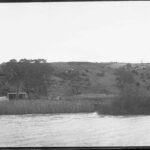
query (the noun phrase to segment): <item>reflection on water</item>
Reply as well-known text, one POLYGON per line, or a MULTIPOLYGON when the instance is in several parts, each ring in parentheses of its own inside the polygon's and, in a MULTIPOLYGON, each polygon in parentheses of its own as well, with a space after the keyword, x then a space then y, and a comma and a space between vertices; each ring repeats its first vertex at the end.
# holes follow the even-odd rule
POLYGON ((150 116, 124 117, 100 116, 95 113, 91 114, 72 114, 50 115, 24 115, 20 116, 16 115, 12 116, 4 116, 6 115, 0 117, 0 147, 7 146, 20 146, 18 147, 25 146, 35 146, 33 147, 40 146, 137 146, 150 145, 150 116))

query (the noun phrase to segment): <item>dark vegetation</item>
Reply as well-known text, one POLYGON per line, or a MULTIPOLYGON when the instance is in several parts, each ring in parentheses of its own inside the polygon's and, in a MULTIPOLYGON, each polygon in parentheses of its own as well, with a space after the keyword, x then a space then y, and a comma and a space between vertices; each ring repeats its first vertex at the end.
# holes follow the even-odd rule
POLYGON ((65 101, 67 100, 62 101, 58 101, 40 100, 23 100, 19 101, 20 100, 16 101, 4 101, 0 102, 0 115, 12 115, 19 114, 17 115, 28 114, 48 114, 65 113, 88 113, 93 112, 95 111, 94 106, 95 105, 92 105, 90 101, 81 101, 79 100, 75 101, 71 100, 65 101))
MULTIPOLYGON (((140 83, 136 81, 135 76, 132 74, 136 72, 134 72, 125 68, 120 68, 116 70, 117 87, 118 86, 120 90, 119 98, 118 96, 116 99, 110 104, 112 105, 104 105, 99 107, 98 110, 100 114, 115 115, 150 115, 150 97, 147 91, 148 90, 143 88, 145 87, 140 86, 140 83)), ((144 76, 140 77, 143 78, 143 77, 144 76)), ((137 73, 136 74, 137 76, 137 73)))
POLYGON ((58 113, 91 112, 97 111, 101 114, 114 115, 127 115, 150 114, 150 67, 145 64, 144 68, 141 63, 136 65, 130 64, 108 63, 73 62, 63 63, 49 63, 43 59, 33 59, 35 60, 22 59, 18 61, 14 59, 0 65, 0 96, 6 96, 8 92, 25 92, 29 95, 27 100, 5 101, 0 102, 0 114, 34 114, 38 113, 42 114, 51 113, 58 113), (118 95, 115 97, 112 95, 118 95))
POLYGON ((5 95, 9 92, 17 92, 26 91, 29 96, 29 98, 39 98, 42 96, 47 97, 48 93, 47 94, 47 89, 50 83, 49 78, 50 80, 50 75, 52 74, 53 70, 49 63, 45 62, 47 61, 43 59, 38 59, 32 60, 22 59, 19 61, 18 62, 14 59, 2 64, 1 67, 1 74, 2 72, 5 76, 6 77, 2 79, 0 83, 0 95, 5 95))

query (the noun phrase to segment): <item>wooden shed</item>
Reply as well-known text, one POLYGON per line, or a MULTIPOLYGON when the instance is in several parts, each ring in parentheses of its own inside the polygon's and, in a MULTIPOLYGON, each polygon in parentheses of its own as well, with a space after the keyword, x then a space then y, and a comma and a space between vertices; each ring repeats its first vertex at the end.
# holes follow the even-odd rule
POLYGON ((26 92, 19 92, 17 93, 8 93, 7 96, 9 100, 13 100, 22 99, 26 99, 28 97, 26 92))

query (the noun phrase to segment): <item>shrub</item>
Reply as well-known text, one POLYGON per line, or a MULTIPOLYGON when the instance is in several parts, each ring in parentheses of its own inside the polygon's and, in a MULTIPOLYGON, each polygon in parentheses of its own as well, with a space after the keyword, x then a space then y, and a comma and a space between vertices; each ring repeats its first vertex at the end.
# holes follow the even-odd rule
POLYGON ((103 72, 99 72, 95 75, 102 77, 104 77, 105 73, 104 70, 103 72))
POLYGON ((137 87, 134 85, 130 86, 132 85, 126 85, 126 87, 125 88, 121 90, 120 95, 112 104, 112 109, 111 107, 113 113, 124 114, 149 114, 150 112, 150 99, 146 92, 145 91, 145 90, 139 87, 137 87))
POLYGON ((134 77, 132 73, 133 72, 129 72, 131 71, 124 69, 126 68, 120 68, 116 70, 115 75, 117 76, 116 80, 117 78, 117 84, 119 87, 123 87, 127 85, 125 84, 133 84, 135 80, 134 81, 134 77))
POLYGON ((140 86, 137 86, 137 84, 135 84, 135 81, 133 76, 131 72, 130 71, 123 68, 120 68, 116 71, 117 79, 120 79, 116 81, 120 88, 120 93, 119 97, 114 100, 111 105, 102 107, 101 109, 101 113, 115 115, 136 115, 141 114, 139 115, 145 114, 143 115, 150 114, 150 98, 145 89, 140 86))

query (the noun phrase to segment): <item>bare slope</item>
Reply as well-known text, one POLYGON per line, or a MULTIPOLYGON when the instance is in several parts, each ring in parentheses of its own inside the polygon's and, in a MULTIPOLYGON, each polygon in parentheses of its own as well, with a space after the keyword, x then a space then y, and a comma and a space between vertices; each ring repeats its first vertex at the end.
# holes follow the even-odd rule
POLYGON ((116 69, 117 68, 121 66, 116 64, 110 63, 99 63, 79 62, 69 62, 63 63, 59 62, 61 63, 54 63, 50 64, 55 68, 55 74, 53 78, 52 79, 54 84, 51 87, 50 92, 50 96, 53 92, 53 95, 61 95, 59 96, 66 95, 78 95, 83 94, 81 95, 88 94, 117 94, 119 91, 117 87, 116 86, 116 77, 114 73, 116 69), (71 86, 75 86, 75 88, 79 91, 76 93, 74 93, 70 90, 74 87, 71 86), (68 78, 65 76, 69 76, 68 78), (77 72, 77 74, 74 73, 77 72))
POLYGON ((115 63, 100 63, 80 62, 60 62, 56 63, 51 63, 51 64, 55 69, 55 73, 52 80, 54 84, 51 86, 51 90, 50 95, 60 96, 77 95, 92 95, 105 94, 109 95, 113 94, 116 95, 120 92, 120 88, 116 85, 118 84, 116 72, 118 69, 124 67, 126 71, 131 72, 131 73, 134 79, 135 85, 139 86, 144 89, 149 93, 150 91, 150 65, 148 64, 137 64, 115 63))

